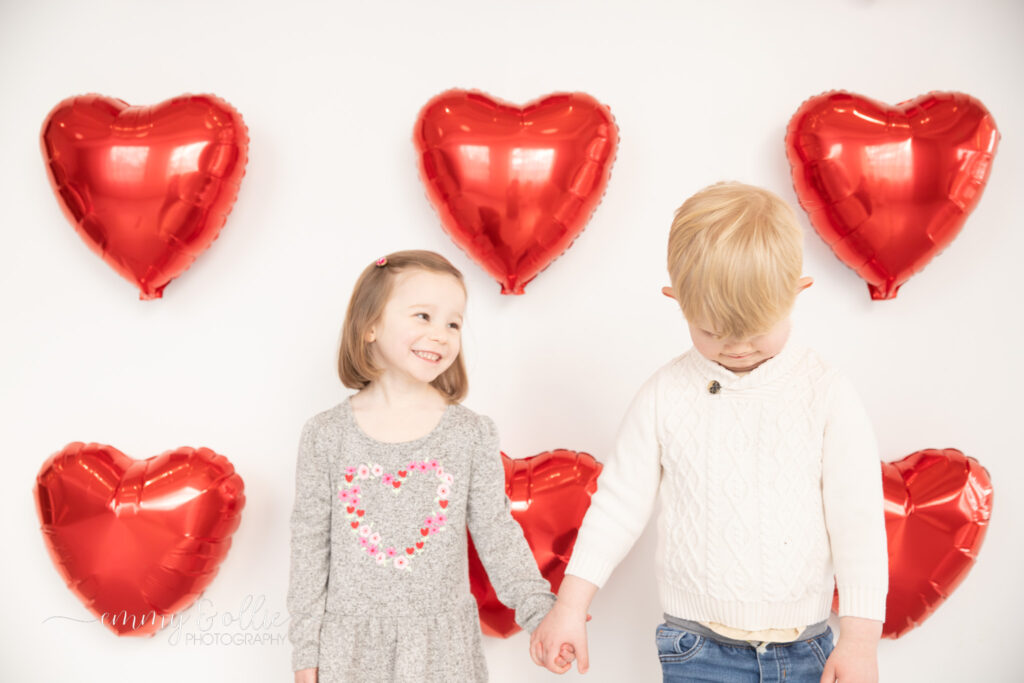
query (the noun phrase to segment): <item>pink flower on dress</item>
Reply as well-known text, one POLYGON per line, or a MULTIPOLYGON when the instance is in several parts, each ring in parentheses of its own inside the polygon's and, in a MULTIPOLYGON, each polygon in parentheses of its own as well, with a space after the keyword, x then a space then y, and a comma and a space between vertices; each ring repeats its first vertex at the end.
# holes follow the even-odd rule
POLYGON ((436 523, 436 519, 434 516, 430 516, 426 518, 424 522, 424 526, 429 528, 430 527, 434 526, 436 523))
POLYGON ((356 467, 354 466, 347 466, 345 472, 348 475, 354 475, 356 472, 356 467))
POLYGON ((375 559, 378 563, 379 564, 384 565, 387 560, 388 559, 385 553, 383 552, 377 554, 375 559))
POLYGON ((392 558, 396 556, 397 552, 395 548, 391 547, 386 549, 385 552, 388 558, 392 558))
POLYGON ((443 473, 438 476, 447 484, 453 484, 453 476, 449 473, 443 473))
POLYGON ((389 473, 382 476, 382 484, 387 485, 392 485, 395 476, 389 473))
POLYGON ((407 557, 401 556, 394 559, 394 566, 398 569, 403 569, 407 568, 409 563, 407 557))
POLYGON ((445 525, 447 521, 447 516, 443 513, 439 513, 436 518, 438 526, 440 527, 445 525))
POLYGON ((357 476, 361 479, 365 479, 369 477, 370 473, 370 468, 364 464, 360 464, 357 469, 357 476))
POLYGON ((358 539, 361 546, 365 548, 368 544, 368 540, 364 537, 362 537, 358 539))
POLYGON ((378 550, 377 546, 375 544, 371 544, 368 548, 368 552, 372 555, 376 555, 378 550))
POLYGON ((442 500, 446 500, 450 494, 450 490, 449 486, 445 484, 441 484, 437 489, 437 493, 438 497, 442 500))
POLYGON ((367 525, 361 525, 359 529, 359 534, 364 537, 369 537, 372 532, 371 528, 367 525))
POLYGON ((377 464, 372 464, 370 467, 370 472, 374 477, 378 477, 382 475, 383 469, 381 465, 377 464))
POLYGON ((379 533, 373 533, 368 539, 370 543, 374 545, 378 545, 381 541, 381 537, 379 533))
POLYGON ((351 493, 357 496, 361 491, 360 487, 358 485, 354 485, 356 486, 353 486, 349 489, 351 493))
POLYGON ((430 460, 427 464, 428 468, 436 470, 440 468, 440 463, 436 460, 430 460))

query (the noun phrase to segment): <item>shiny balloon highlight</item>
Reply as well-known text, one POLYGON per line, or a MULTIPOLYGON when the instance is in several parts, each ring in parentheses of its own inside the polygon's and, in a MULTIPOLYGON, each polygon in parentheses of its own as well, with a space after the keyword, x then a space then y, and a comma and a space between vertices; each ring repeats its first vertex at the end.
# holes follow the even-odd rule
POLYGON ((872 300, 893 299, 901 286, 954 240, 980 199, 989 177, 1000 136, 990 112, 974 97, 956 92, 935 92, 892 106, 851 93, 835 90, 806 100, 790 120, 785 141, 796 193, 812 224, 837 257, 867 282, 872 300))
POLYGON ((119 636, 151 636, 169 622, 170 616, 190 606, 211 583, 230 548, 232 533, 237 529, 244 504, 243 481, 226 458, 208 449, 181 448, 138 462, 108 445, 72 443, 46 460, 36 478, 35 497, 44 541, 56 568, 72 593, 109 629, 119 636))
POLYGON ((124 278, 138 286, 141 300, 159 298, 169 282, 183 273, 217 237, 235 201, 247 161, 248 133, 239 113, 225 101, 212 95, 185 95, 151 106, 132 106, 118 99, 93 94, 65 99, 50 112, 42 126, 41 147, 50 182, 65 215, 88 246, 124 278))
POLYGON ((584 228, 605 192, 618 142, 618 131, 609 109, 585 93, 561 93, 545 96, 520 107, 475 91, 449 90, 431 99, 419 113, 414 130, 414 141, 419 157, 419 169, 429 197, 453 241, 500 283, 502 294, 524 294, 524 287, 569 247, 584 228))
MULTIPOLYGON (((507 495, 511 503, 512 516, 519 522, 542 575, 548 580, 553 591, 558 592, 584 515, 597 488, 597 480, 602 467, 590 454, 560 449, 521 459, 513 459, 503 454, 507 495)), ((469 548, 470 588, 477 601, 482 630, 485 635, 507 638, 521 629, 514 622, 514 612, 499 601, 470 539, 469 548)))

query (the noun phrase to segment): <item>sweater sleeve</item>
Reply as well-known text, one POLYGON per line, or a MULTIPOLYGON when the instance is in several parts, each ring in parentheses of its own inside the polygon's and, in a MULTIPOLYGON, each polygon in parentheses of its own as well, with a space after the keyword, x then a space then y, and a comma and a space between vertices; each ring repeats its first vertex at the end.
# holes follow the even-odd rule
POLYGON ((877 446, 869 418, 851 383, 845 378, 839 377, 832 386, 824 438, 822 477, 824 508, 839 595, 839 616, 852 616, 884 621, 888 580, 888 559, 881 471, 877 446))
POLYGON ((473 460, 467 507, 467 525, 480 559, 499 600, 504 604, 515 610, 516 623, 528 632, 532 631, 549 611, 555 600, 548 582, 541 574, 520 526, 511 515, 510 503, 505 493, 505 479, 496 427, 491 419, 480 416, 482 445, 473 460))
POLYGON ((317 446, 315 423, 311 420, 305 426, 301 436, 297 460, 295 501, 290 524, 291 530, 290 577, 287 598, 287 607, 291 617, 288 634, 293 647, 292 664, 294 670, 318 667, 320 627, 325 613, 330 554, 331 483, 326 454, 317 446))
POLYGON ((580 529, 566 573, 575 575, 601 587, 641 534, 653 510, 661 478, 661 449, 657 434, 657 374, 641 388, 624 417, 614 448, 598 479, 598 489, 593 497, 580 529))

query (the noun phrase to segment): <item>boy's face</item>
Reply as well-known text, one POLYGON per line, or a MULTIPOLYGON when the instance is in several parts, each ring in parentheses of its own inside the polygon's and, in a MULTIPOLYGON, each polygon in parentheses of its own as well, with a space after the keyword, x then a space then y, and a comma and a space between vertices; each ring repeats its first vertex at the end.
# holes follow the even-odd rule
POLYGON ((701 355, 735 373, 741 374, 749 372, 776 355, 781 351, 788 337, 790 329, 790 321, 788 315, 763 334, 741 340, 721 338, 707 321, 688 322, 691 337, 694 346, 701 355))

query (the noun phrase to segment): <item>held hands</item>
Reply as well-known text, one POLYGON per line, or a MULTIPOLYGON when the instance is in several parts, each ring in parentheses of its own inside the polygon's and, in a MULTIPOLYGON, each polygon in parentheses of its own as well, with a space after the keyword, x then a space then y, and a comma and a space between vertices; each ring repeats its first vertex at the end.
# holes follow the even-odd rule
POLYGON ((534 663, 556 673, 563 674, 571 668, 571 663, 576 660, 579 673, 586 673, 589 667, 589 661, 585 623, 591 619, 584 609, 576 608, 559 599, 538 627, 531 633, 530 654, 534 663))
POLYGON ((841 617, 840 622, 840 636, 835 648, 827 660, 821 679, 821 683, 833 683, 837 680, 841 683, 878 683, 877 647, 881 634, 882 623, 878 621, 854 617, 841 617))

